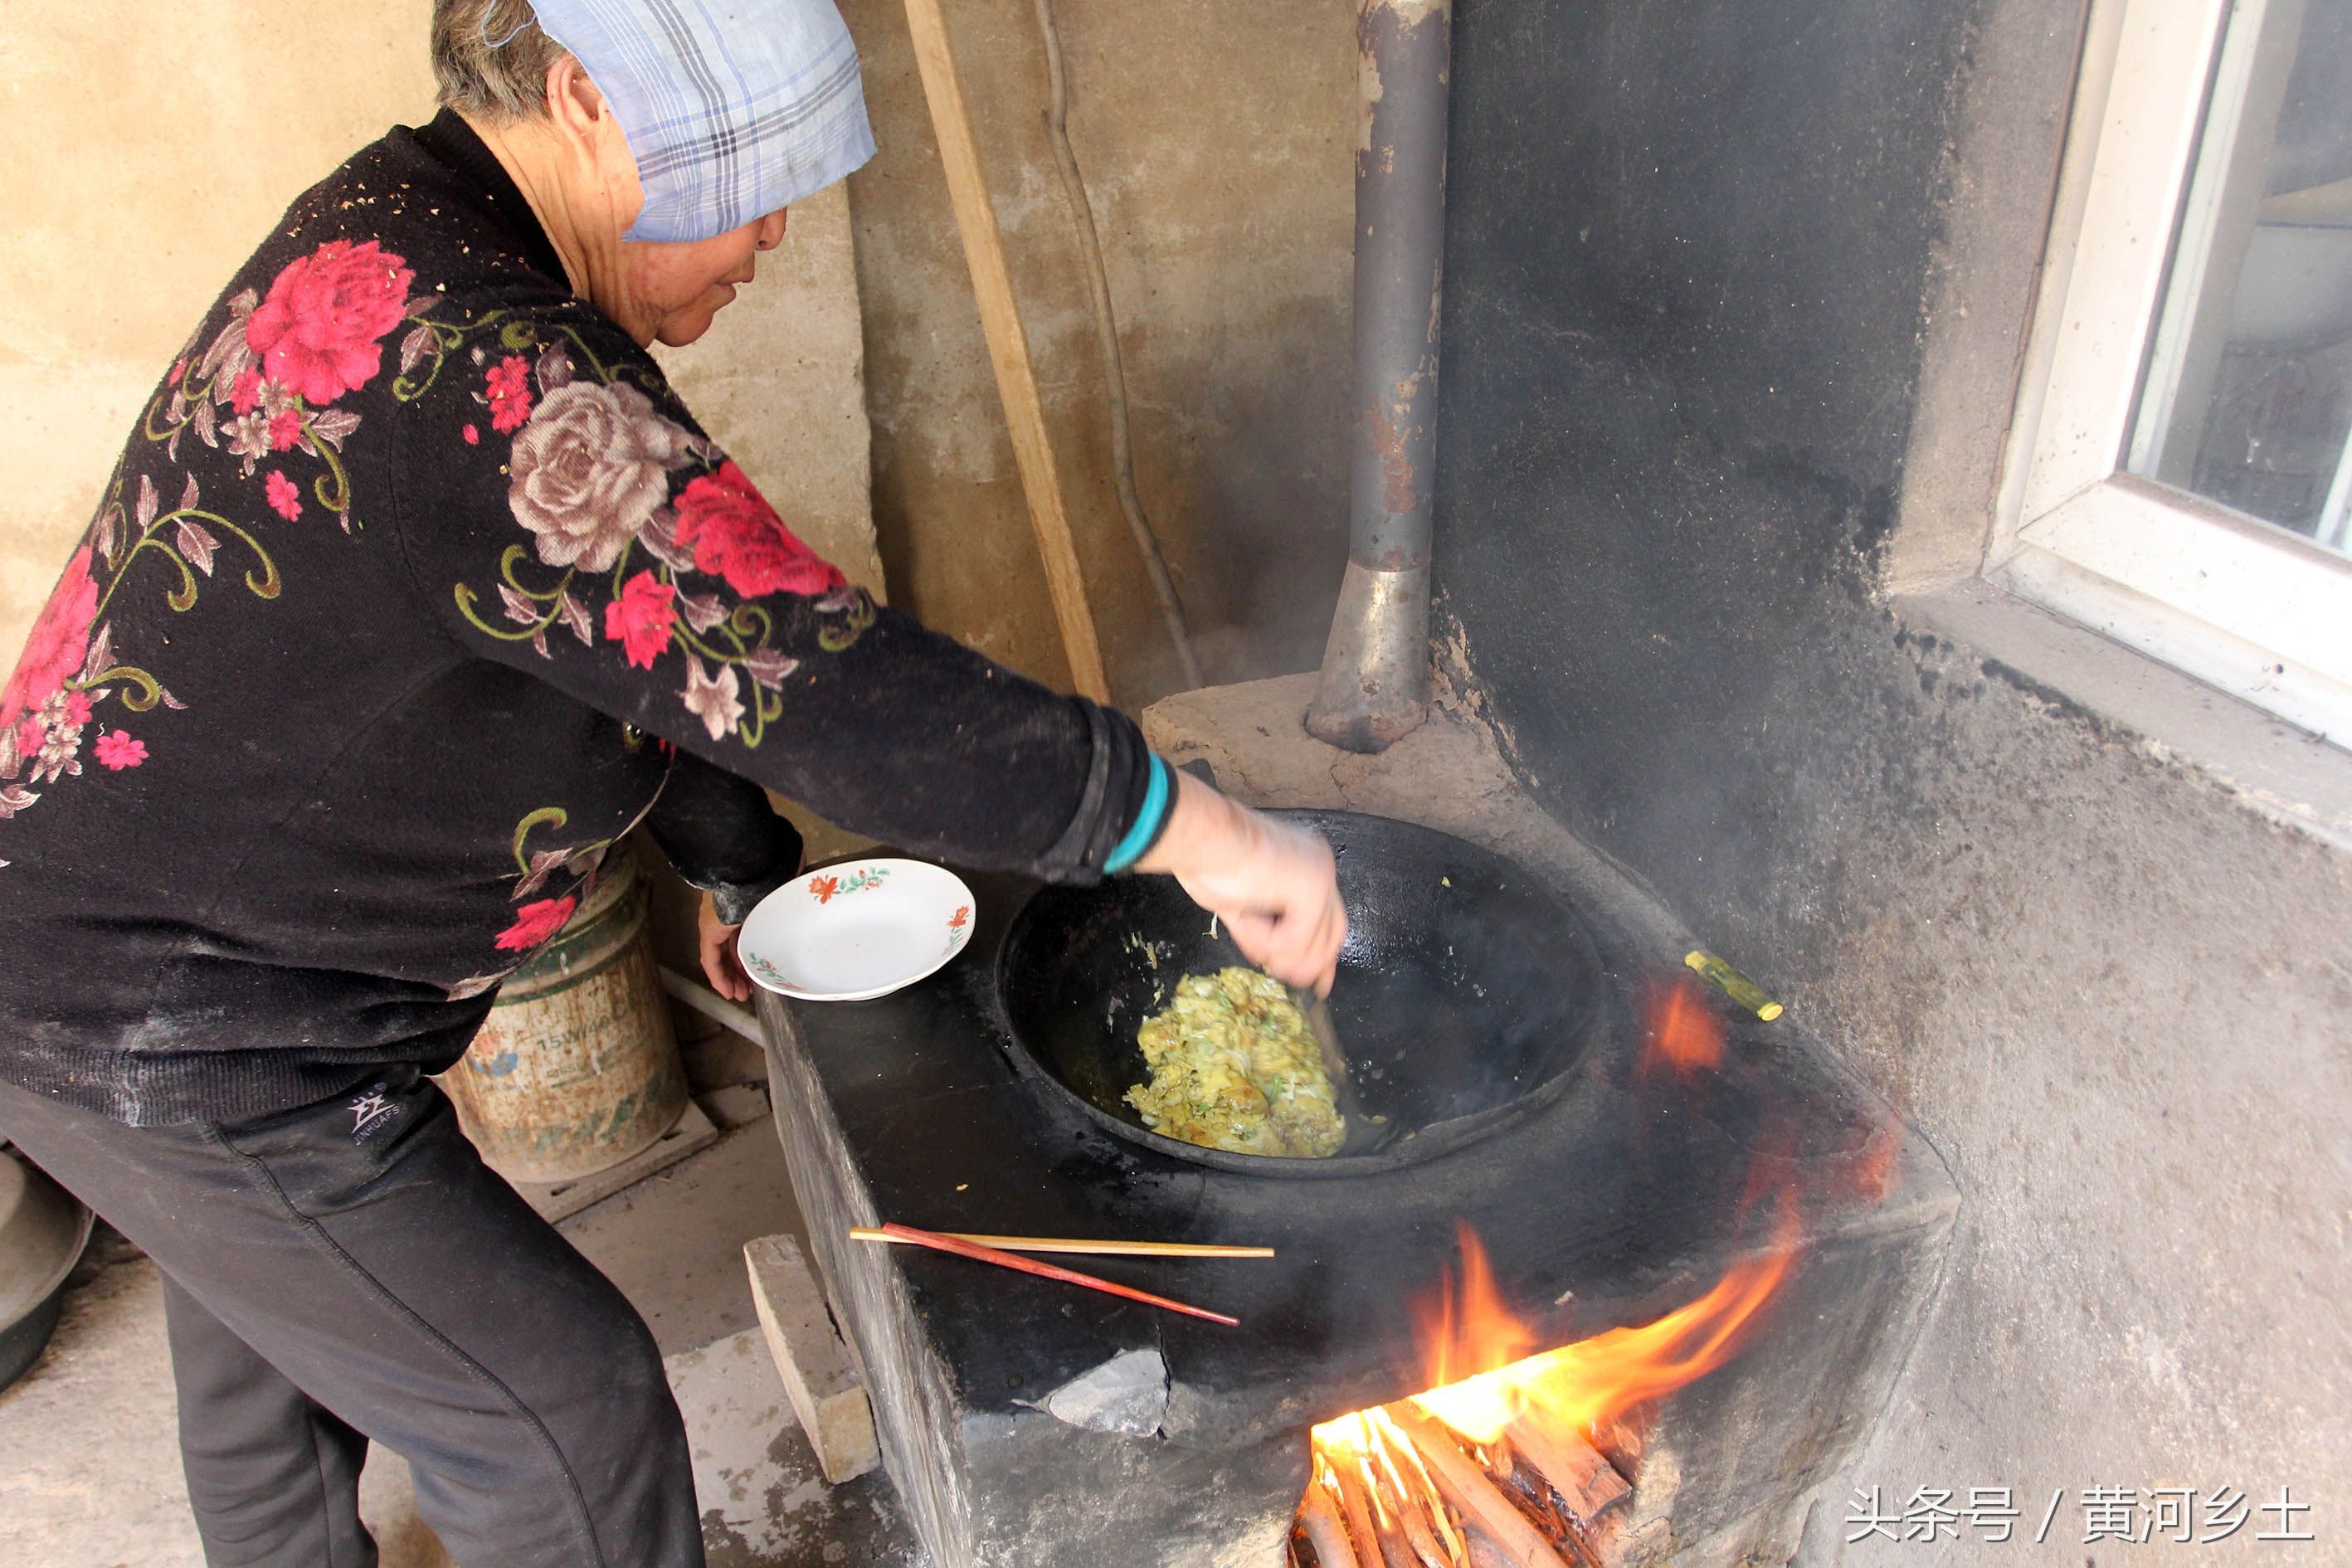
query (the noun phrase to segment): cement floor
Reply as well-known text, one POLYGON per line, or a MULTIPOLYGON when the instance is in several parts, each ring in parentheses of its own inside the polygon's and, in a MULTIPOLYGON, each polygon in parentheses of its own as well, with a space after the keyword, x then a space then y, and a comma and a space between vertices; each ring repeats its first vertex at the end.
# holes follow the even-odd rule
MULTIPOLYGON (((740 1252, 744 1239, 800 1226, 765 1106, 708 1149, 564 1223, 563 1232, 623 1288, 654 1329, 689 1430, 710 1568, 809 1568, 850 1563, 883 1568, 922 1568, 889 1485, 879 1471, 836 1489, 824 1486, 756 1326, 740 1252)), ((174 1436, 175 1414, 157 1271, 136 1249, 103 1227, 70 1286, 60 1329, 38 1364, 0 1396, 0 1568, 200 1568, 203 1561, 182 1482, 174 1436)), ((415 1512, 405 1465, 379 1449, 362 1479, 362 1513, 379 1541, 383 1568, 446 1568, 450 1562, 415 1512)))

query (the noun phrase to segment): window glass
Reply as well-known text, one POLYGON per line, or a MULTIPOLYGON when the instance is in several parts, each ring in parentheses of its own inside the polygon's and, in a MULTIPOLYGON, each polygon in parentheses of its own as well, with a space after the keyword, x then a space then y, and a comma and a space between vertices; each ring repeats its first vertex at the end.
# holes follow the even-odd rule
POLYGON ((2180 488, 2352 554, 2352 0, 2241 0, 2222 43, 2124 464, 2131 472, 2180 488))

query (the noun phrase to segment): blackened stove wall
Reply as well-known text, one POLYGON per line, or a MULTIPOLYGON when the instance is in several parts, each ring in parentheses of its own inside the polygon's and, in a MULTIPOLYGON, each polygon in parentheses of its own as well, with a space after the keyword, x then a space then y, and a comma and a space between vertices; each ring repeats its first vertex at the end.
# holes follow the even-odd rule
POLYGON ((1836 848, 1788 841, 1810 831, 1789 795, 1863 760, 1843 727, 1891 662, 1883 629, 1860 624, 1872 552, 1891 522, 1917 367, 1921 292, 1937 217, 1939 159, 1970 10, 1969 0, 1688 0, 1633 5, 1549 0, 1465 0, 1456 10, 1436 567, 1444 607, 1465 631, 1472 666, 1539 798, 1643 875, 1703 931, 1714 910, 1778 910, 1790 861, 1836 848))

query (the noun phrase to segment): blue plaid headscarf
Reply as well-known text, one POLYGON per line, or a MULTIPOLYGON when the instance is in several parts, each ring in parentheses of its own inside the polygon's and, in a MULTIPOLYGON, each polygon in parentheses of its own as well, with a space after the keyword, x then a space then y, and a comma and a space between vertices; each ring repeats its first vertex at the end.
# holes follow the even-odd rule
POLYGON ((688 242, 726 233, 844 178, 875 153, 854 43, 832 0, 532 0, 539 24, 548 36, 577 58, 615 114, 637 163, 646 202, 625 239, 688 242))

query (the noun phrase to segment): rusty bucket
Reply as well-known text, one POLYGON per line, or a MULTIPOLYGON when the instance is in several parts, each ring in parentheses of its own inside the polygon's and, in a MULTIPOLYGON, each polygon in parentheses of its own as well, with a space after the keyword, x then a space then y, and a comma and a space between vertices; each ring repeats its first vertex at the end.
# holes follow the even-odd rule
POLYGON ((439 1080, 456 1106, 463 1128, 490 1166, 510 1181, 541 1184, 578 1179, 622 1163, 664 1136, 686 1109, 688 1091, 650 942, 646 892, 626 856, 614 855, 593 892, 557 937, 509 978, 466 1056, 439 1080))

